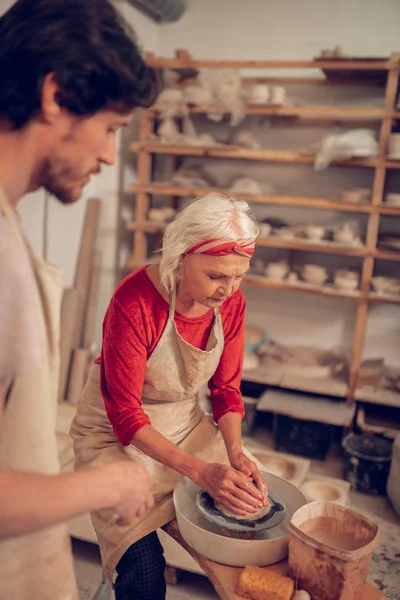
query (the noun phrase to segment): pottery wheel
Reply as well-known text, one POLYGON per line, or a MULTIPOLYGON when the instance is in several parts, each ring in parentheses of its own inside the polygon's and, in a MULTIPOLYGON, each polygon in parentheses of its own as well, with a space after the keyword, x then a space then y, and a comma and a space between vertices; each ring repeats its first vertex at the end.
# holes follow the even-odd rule
POLYGON ((196 506, 200 513, 209 521, 219 526, 238 532, 252 532, 272 528, 278 525, 285 519, 286 513, 286 507, 282 499, 276 494, 270 491, 268 492, 269 506, 267 511, 261 510, 261 517, 258 513, 255 520, 252 514, 247 517, 242 518, 238 515, 230 515, 218 508, 219 505, 214 500, 206 491, 200 491, 196 497, 196 506))

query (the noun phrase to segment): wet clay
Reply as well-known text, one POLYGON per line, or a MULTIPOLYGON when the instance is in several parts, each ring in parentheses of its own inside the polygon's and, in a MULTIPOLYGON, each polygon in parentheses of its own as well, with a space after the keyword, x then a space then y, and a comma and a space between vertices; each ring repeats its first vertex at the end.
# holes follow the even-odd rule
POLYGON ((265 516, 269 513, 271 509, 271 505, 264 506, 255 513, 248 513, 244 516, 232 512, 222 504, 218 502, 214 502, 216 507, 223 515, 241 521, 245 520, 248 521, 255 521, 265 516))
POLYGON ((321 516, 309 520, 300 525, 299 529, 317 541, 337 549, 342 550, 353 551, 363 546, 354 536, 353 538, 350 533, 345 534, 340 530, 340 525, 337 520, 331 517, 321 516))

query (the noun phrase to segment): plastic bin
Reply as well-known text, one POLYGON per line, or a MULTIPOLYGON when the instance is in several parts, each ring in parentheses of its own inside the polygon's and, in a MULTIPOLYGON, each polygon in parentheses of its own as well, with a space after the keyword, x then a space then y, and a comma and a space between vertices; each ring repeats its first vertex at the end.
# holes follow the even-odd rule
POLYGON ((342 444, 345 454, 346 461, 344 471, 344 477, 350 482, 353 489, 366 493, 378 495, 386 493, 386 486, 390 468, 392 452, 392 442, 388 440, 372 435, 351 433, 343 439, 342 444))
POLYGON ((279 451, 303 456, 310 458, 324 460, 332 444, 336 427, 329 424, 295 418, 279 414, 274 416, 273 426, 274 444, 275 449, 279 451))
POLYGON ((289 574, 297 583, 297 588, 306 590, 313 600, 357 600, 361 597, 364 584, 366 580, 371 559, 379 540, 379 529, 377 525, 360 514, 335 503, 323 501, 316 501, 303 506, 294 513, 289 524, 290 539, 289 544, 289 574))

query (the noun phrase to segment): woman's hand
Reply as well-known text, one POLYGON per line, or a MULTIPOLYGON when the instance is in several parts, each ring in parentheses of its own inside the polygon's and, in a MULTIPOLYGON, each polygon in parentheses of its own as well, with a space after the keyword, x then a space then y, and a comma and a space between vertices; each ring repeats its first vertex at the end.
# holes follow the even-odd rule
POLYGON ((258 510, 263 507, 263 497, 259 490, 252 485, 252 477, 247 475, 239 470, 219 463, 205 463, 200 476, 199 484, 203 489, 207 491, 214 500, 222 504, 233 513, 243 516, 249 513, 254 513, 258 510))
POLYGON ((234 451, 230 451, 229 458, 232 467, 243 473, 252 479, 257 487, 262 496, 263 505, 266 506, 269 504, 268 497, 268 490, 266 482, 262 477, 256 464, 245 455, 242 449, 234 451))

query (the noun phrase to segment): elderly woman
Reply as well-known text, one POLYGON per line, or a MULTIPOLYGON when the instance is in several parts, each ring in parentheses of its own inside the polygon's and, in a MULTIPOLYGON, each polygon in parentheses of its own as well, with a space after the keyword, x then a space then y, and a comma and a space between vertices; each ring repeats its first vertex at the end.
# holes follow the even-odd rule
POLYGON ((161 600, 165 598, 164 556, 156 531, 174 517, 172 490, 182 476, 187 476, 231 511, 241 515, 258 510, 268 504, 266 487, 256 465, 242 450, 241 423, 244 411, 240 390, 241 371, 243 355, 245 302, 239 286, 249 266, 258 230, 246 203, 213 194, 196 201, 183 210, 167 228, 163 241, 161 265, 150 265, 126 277, 116 290, 105 315, 101 356, 92 367, 71 429, 78 470, 124 458, 145 467, 152 478, 155 507, 134 527, 116 521, 114 515, 105 512, 91 514, 97 534, 104 567, 109 578, 117 571, 115 588, 117 600, 161 600), (206 383, 209 387, 213 418, 199 408, 198 392, 206 383))

